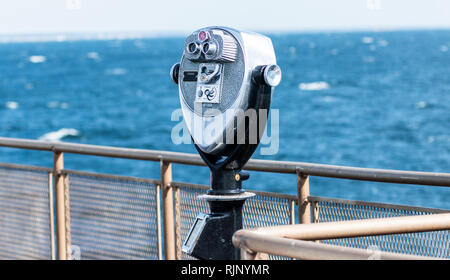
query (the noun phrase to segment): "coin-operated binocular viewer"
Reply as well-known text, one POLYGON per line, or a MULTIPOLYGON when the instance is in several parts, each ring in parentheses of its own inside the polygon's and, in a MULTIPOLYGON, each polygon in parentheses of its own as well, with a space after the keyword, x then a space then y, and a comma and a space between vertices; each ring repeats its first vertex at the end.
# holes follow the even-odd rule
POLYGON ((249 179, 249 174, 240 171, 256 149, 265 129, 273 88, 278 85, 281 79, 281 70, 276 64, 276 58, 271 40, 261 34, 241 32, 230 28, 220 27, 207 27, 194 32, 187 37, 181 62, 174 65, 171 70, 171 78, 179 87, 179 96, 184 119, 195 146, 201 157, 211 170, 211 187, 207 194, 198 198, 207 200, 210 206, 211 214, 199 213, 182 247, 182 251, 200 259, 240 259, 240 251, 232 246, 232 234, 242 228, 242 208, 246 199, 254 195, 242 189, 242 181, 249 179))

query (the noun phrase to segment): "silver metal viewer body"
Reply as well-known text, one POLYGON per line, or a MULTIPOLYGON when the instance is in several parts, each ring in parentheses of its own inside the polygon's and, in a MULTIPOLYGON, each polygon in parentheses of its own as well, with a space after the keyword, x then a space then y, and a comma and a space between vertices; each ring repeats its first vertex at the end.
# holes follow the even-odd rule
POLYGON ((182 248, 184 252, 201 259, 239 259, 239 252, 231 243, 232 236, 235 231, 242 228, 242 207, 246 199, 253 195, 242 190, 242 181, 247 180, 250 175, 240 171, 256 149, 265 129, 273 88, 279 84, 281 79, 281 70, 276 64, 275 52, 271 40, 267 37, 259 34, 239 31, 225 27, 206 27, 192 33, 186 39, 181 62, 174 65, 171 70, 171 77, 179 87, 179 96, 185 122, 199 154, 211 170, 211 189, 201 197, 210 203, 211 214, 200 213, 193 225, 182 248), (251 120, 247 117, 252 114, 257 118, 251 120))
POLYGON ((185 122, 192 137, 196 144, 203 152, 221 156, 226 149, 228 143, 233 143, 232 139, 228 139, 226 135, 232 135, 244 126, 243 120, 235 125, 235 116, 240 110, 245 111, 252 108, 251 103, 251 94, 259 85, 251 81, 254 77, 254 72, 258 67, 270 65, 265 70, 278 73, 278 84, 281 77, 281 72, 276 64, 276 58, 272 43, 268 37, 255 33, 242 32, 230 28, 220 27, 208 27, 194 32, 187 37, 182 58, 178 70, 179 75, 178 80, 180 101, 185 122))

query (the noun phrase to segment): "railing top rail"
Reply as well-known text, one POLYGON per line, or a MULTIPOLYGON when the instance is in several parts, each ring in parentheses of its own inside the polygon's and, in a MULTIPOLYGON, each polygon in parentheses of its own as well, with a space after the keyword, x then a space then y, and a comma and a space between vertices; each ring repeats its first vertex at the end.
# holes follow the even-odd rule
POLYGON ((380 209, 393 209, 401 211, 409 211, 438 214, 439 213, 450 213, 450 210, 448 209, 433 208, 404 205, 386 203, 366 201, 351 200, 335 198, 314 196, 309 196, 308 201, 313 203, 316 202, 322 202, 338 204, 350 205, 366 207, 371 207, 380 209))
MULTIPOLYGON (((246 164, 244 169, 248 170, 281 173, 299 174, 335 178, 379 182, 409 184, 443 186, 450 187, 450 173, 421 172, 365 168, 352 167, 298 162, 263 160, 253 159, 246 164)), ((206 165, 198 155, 193 154, 174 152, 153 150, 135 149, 93 145, 58 142, 49 142, 45 141, 0 137, 0 146, 14 148, 59 152, 129 159, 155 161, 164 161, 173 163, 202 166, 206 165)))
MULTIPOLYGON (((450 213, 437 214, 370 219, 307 224, 284 225, 238 230, 233 236, 233 244, 237 247, 252 252, 260 252, 290 257, 311 258, 318 258, 317 254, 323 249, 325 254, 320 256, 319 259, 331 257, 326 254, 336 254, 333 258, 352 257, 364 257, 365 252, 354 248, 336 247, 322 247, 317 244, 309 253, 301 252, 300 248, 308 247, 308 243, 302 241, 358 237, 365 236, 384 235, 421 232, 446 230, 450 229, 450 213)), ((397 255, 389 253, 384 257, 391 258, 400 258, 421 257, 419 256, 397 255)))
POLYGON ((118 180, 125 181, 129 181, 133 182, 149 184, 160 185, 160 180, 144 178, 140 178, 136 177, 119 175, 113 174, 108 174, 89 172, 76 170, 64 169, 60 171, 61 174, 78 176, 89 177, 97 179, 118 180))
POLYGON ((2 168, 19 169, 31 171, 51 172, 54 170, 51 168, 35 166, 18 164, 4 163, 0 163, 0 167, 2 168))
MULTIPOLYGON (((290 239, 277 236, 260 234, 256 232, 239 230, 233 238, 234 246, 241 248, 241 252, 253 254, 260 253, 270 254, 304 260, 368 260, 372 259, 383 260, 429 260, 434 258, 416 255, 401 254, 357 248, 339 246, 300 240, 290 239)), ((242 254, 244 257, 246 254, 242 254)))
POLYGON ((307 224, 282 225, 239 230, 242 231, 252 231, 261 234, 276 236, 286 238, 306 240, 318 240, 367 236, 396 234, 431 231, 450 230, 450 213, 439 213, 437 214, 432 214, 392 217, 370 219, 352 220, 319 223, 307 224))

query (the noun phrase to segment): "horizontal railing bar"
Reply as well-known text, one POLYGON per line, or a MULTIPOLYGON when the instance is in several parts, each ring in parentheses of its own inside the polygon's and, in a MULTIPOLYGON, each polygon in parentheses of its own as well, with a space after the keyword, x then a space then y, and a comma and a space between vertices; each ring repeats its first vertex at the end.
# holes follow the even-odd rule
MULTIPOLYGON (((450 230, 450 213, 439 213, 441 214, 420 215, 370 219, 342 221, 310 224, 284 225, 256 228, 247 230, 262 234, 294 239, 309 240, 318 240, 367 236, 396 234, 446 230, 450 230)), ((239 231, 245 232, 244 229, 239 231)))
POLYGON ((424 260, 432 258, 422 256, 402 254, 379 251, 372 251, 364 249, 332 245, 301 240, 295 240, 284 238, 277 236, 263 235, 256 232, 247 231, 244 236, 238 237, 243 240, 233 242, 243 242, 234 244, 243 250, 253 252, 270 254, 304 260, 368 260, 372 259, 383 260, 414 260, 419 259, 424 260))
POLYGON ((204 163, 198 155, 192 154, 173 152, 153 150, 135 149, 92 145, 72 143, 62 142, 47 142, 45 141, 0 137, 0 146, 14 148, 49 151, 78 154, 109 157, 132 159, 138 160, 159 161, 163 160, 169 162, 193 165, 205 165, 204 163))
MULTIPOLYGON (((302 174, 316 176, 355 180, 369 181, 390 183, 409 184, 443 186, 450 187, 450 173, 421 172, 364 168, 308 163, 266 160, 253 159, 249 161, 244 168, 247 170, 297 174, 297 172, 302 174)), ((206 165, 198 155, 185 153, 163 151, 123 148, 59 142, 49 142, 37 140, 32 140, 0 137, 0 146, 14 148, 28 149, 89 155, 152 161, 162 161, 173 163, 202 166, 206 165)))
POLYGON ((336 203, 352 205, 358 206, 375 207, 375 208, 392 209, 406 211, 426 212, 431 214, 445 213, 449 213, 450 210, 435 208, 431 208, 412 206, 393 204, 374 202, 365 201, 351 200, 323 197, 313 196, 309 196, 308 199, 309 202, 319 202, 336 203))
POLYGON ((130 176, 126 176, 111 174, 105 174, 101 173, 89 172, 75 170, 63 169, 60 174, 88 177, 102 179, 115 180, 124 181, 128 181, 132 182, 150 184, 157 185, 161 184, 159 179, 151 179, 134 177, 130 176))
POLYGON ((267 171, 281 173, 296 173, 297 171, 302 174, 307 175, 322 177, 367 181, 390 183, 409 184, 444 186, 450 186, 450 173, 421 172, 366 168, 352 167, 320 164, 297 162, 276 161, 268 160, 250 160, 244 168, 247 170, 262 171, 267 171))
MULTIPOLYGON (((316 246, 321 243, 305 242, 306 241, 381 235, 385 235, 434 231, 450 230, 450 213, 444 213, 438 214, 371 219, 308 224, 285 225, 255 228, 238 230, 233 236, 233 243, 235 247, 243 249, 250 252, 260 252, 290 257, 327 259, 332 258, 360 257, 359 254, 367 250, 351 253, 354 248, 338 247, 331 248, 316 246), (322 250, 324 254, 317 255, 322 250), (310 250, 307 254, 308 246, 310 250), (350 254, 346 256, 347 251, 350 254)), ((417 257, 415 256, 401 255, 389 253, 386 257, 404 258, 417 257)))
MULTIPOLYGON (((5 168, 15 169, 19 169, 29 171, 37 171, 48 172, 52 172, 52 170, 51 168, 43 167, 28 165, 17 164, 7 163, 0 163, 0 167, 5 168)), ((47 176, 45 179, 48 180, 47 176)))

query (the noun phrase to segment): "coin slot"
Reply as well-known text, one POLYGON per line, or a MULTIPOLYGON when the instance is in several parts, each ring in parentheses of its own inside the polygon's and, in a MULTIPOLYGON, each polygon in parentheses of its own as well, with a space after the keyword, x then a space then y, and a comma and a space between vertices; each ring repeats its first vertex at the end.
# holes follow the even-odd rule
POLYGON ((184 71, 183 74, 183 81, 186 82, 197 82, 198 75, 198 71, 184 71))

